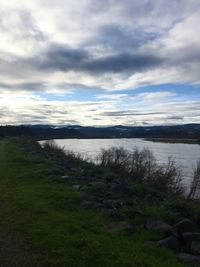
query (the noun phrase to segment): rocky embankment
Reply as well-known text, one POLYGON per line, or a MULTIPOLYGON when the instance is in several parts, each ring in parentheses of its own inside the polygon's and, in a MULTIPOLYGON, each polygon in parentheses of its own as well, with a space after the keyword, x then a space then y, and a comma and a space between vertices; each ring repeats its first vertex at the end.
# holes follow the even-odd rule
MULTIPOLYGON (((101 209, 113 216, 118 217, 119 222, 117 223, 104 226, 111 231, 136 231, 140 228, 144 228, 150 231, 160 234, 165 238, 157 241, 147 241, 146 244, 148 245, 164 247, 173 251, 178 259, 183 262, 191 264, 200 264, 200 230, 199 226, 189 218, 185 218, 182 214, 182 220, 175 224, 171 225, 162 220, 156 219, 148 218, 140 206, 141 196, 124 181, 101 181, 85 178, 81 177, 77 178, 65 175, 60 178, 72 185, 74 189, 81 192, 83 197, 83 205, 87 208, 96 208, 101 209), (138 216, 143 218, 139 224, 133 224, 129 223, 129 218, 138 216), (130 210, 134 210, 134 214, 129 214, 130 210), (133 209, 129 209, 129 207, 135 208, 133 209)), ((153 191, 146 194, 145 199, 147 202, 160 203, 167 201, 167 196, 158 192, 153 191)), ((85 173, 83 169, 81 173, 85 173)))
POLYGON ((179 261, 195 265, 200 265, 200 225, 188 208, 183 206, 177 207, 173 202, 172 197, 160 192, 151 189, 141 185, 137 185, 123 178, 121 174, 117 175, 116 174, 110 175, 109 170, 104 170, 91 164, 85 162, 72 156, 68 156, 61 152, 53 149, 47 150, 42 149, 38 146, 33 147, 23 146, 31 154, 33 150, 41 156, 50 158, 56 165, 55 174, 60 183, 66 183, 72 186, 74 190, 80 193, 82 200, 82 204, 85 208, 92 209, 99 209, 113 217, 116 218, 116 222, 103 226, 108 230, 114 232, 125 231, 132 232, 140 229, 144 229, 158 234, 158 240, 147 240, 145 245, 164 247, 173 251, 179 261), (162 210, 170 214, 171 218, 170 220, 163 216, 162 210))

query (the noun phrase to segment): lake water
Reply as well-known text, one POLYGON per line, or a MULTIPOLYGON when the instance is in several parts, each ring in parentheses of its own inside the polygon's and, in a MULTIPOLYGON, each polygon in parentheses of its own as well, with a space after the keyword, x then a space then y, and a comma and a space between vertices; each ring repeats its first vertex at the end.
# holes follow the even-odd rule
POLYGON ((200 159, 200 145, 194 144, 167 143, 154 142, 141 139, 137 139, 133 138, 129 139, 122 138, 124 139, 59 139, 55 140, 56 144, 65 149, 81 154, 84 158, 95 159, 98 154, 102 148, 107 149, 114 146, 117 147, 122 147, 129 150, 133 150, 135 148, 141 149, 146 148, 150 149, 159 163, 166 163, 169 157, 172 156, 175 161, 181 166, 184 174, 184 183, 189 186, 192 175, 192 171, 198 159, 200 159))

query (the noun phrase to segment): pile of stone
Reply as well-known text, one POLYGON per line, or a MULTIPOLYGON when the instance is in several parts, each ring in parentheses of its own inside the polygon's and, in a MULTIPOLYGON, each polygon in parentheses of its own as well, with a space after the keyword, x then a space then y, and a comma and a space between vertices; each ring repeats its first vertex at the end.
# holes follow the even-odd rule
MULTIPOLYGON (((200 267, 200 230, 196 224, 189 219, 184 219, 175 225, 172 226, 160 220, 146 219, 143 213, 138 204, 141 200, 135 191, 127 182, 120 180, 113 180, 109 181, 96 178, 94 176, 86 174, 84 170, 80 170, 77 176, 63 175, 61 180, 68 182, 77 191, 81 192, 83 199, 83 206, 87 208, 94 208, 101 209, 110 214, 118 217, 118 219, 123 220, 111 224, 105 225, 105 230, 113 232, 119 232, 124 231, 129 233, 145 227, 147 230, 156 232, 166 237, 164 239, 157 241, 148 241, 147 244, 167 248, 173 251, 176 255, 176 256, 180 261, 194 265, 198 264, 200 267), (129 216, 123 216, 123 211, 127 207, 134 207, 134 211, 135 215, 139 214, 146 222, 136 226, 131 225, 126 221, 129 216)), ((143 197, 145 201, 156 203, 164 202, 167 198, 166 196, 158 192, 153 191, 143 197)))
POLYGON ((150 241, 146 243, 152 244, 170 249, 175 252, 178 259, 186 263, 193 264, 200 264, 200 230, 195 223, 188 219, 184 219, 175 225, 171 226, 161 221, 147 221, 146 225, 146 229, 165 234, 168 236, 162 240, 156 241, 150 241))

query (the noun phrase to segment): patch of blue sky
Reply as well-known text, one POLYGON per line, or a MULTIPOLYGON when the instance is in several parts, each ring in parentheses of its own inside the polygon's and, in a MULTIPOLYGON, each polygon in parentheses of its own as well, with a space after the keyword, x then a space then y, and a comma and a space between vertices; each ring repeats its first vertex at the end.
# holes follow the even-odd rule
POLYGON ((38 94, 40 97, 45 99, 49 101, 84 101, 82 102, 89 101, 95 101, 96 99, 96 95, 105 93, 106 92, 102 89, 100 88, 78 87, 79 88, 74 87, 76 88, 70 88, 70 90, 66 92, 63 89, 63 91, 58 93, 54 92, 43 92, 42 94, 42 92, 38 94))
POLYGON ((62 93, 57 94, 56 92, 48 93, 46 92, 40 93, 37 95, 46 100, 51 101, 77 101, 84 102, 97 101, 97 96, 110 95, 111 97, 114 95, 123 95, 125 94, 129 96, 136 96, 139 94, 145 93, 166 92, 166 91, 175 94, 170 97, 179 101, 188 100, 195 100, 200 99, 200 85, 182 84, 163 84, 159 85, 155 85, 140 87, 136 89, 131 89, 116 91, 106 91, 100 88, 75 88, 70 89, 67 93, 63 91, 62 93))
POLYGON ((132 96, 139 95, 137 94, 144 93, 163 92, 170 92, 175 94, 177 94, 172 97, 180 99, 181 98, 190 99, 190 100, 199 98, 200 100, 200 85, 182 84, 163 84, 159 85, 156 85, 140 87, 136 89, 131 89, 118 91, 117 93, 120 94, 126 94, 132 96))
POLYGON ((37 96, 41 97, 43 99, 50 101, 65 101, 71 99, 72 95, 73 94, 66 93, 68 94, 62 93, 64 94, 48 93, 44 92, 42 93, 37 93, 37 96))
POLYGON ((96 95, 100 95, 106 93, 102 90, 100 89, 94 89, 96 90, 90 89, 84 89, 80 90, 74 90, 73 92, 73 96, 72 94, 71 100, 78 101, 96 101, 96 95))

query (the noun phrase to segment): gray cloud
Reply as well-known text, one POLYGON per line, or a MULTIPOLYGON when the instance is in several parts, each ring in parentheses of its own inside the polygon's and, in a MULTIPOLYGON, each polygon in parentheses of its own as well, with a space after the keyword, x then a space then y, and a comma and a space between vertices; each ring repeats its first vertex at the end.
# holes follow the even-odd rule
POLYGON ((102 116, 120 117, 125 116, 146 116, 157 115, 166 114, 163 112, 147 112, 131 111, 126 111, 122 110, 124 111, 110 111, 101 113, 102 116))
POLYGON ((120 26, 120 24, 110 24, 102 26, 97 30, 97 31, 96 35, 94 39, 85 44, 86 45, 90 47, 102 45, 102 49, 103 48, 111 53, 114 51, 117 52, 121 53, 122 49, 122 47, 124 52, 130 52, 137 49, 143 45, 149 42, 154 40, 159 37, 160 33, 152 30, 153 31, 147 31, 142 27, 136 25, 131 28, 125 28, 120 26))
POLYGON ((33 62, 35 66, 40 68, 42 70, 46 70, 46 69, 55 71, 56 70, 66 71, 73 70, 79 70, 84 62, 87 61, 88 55, 89 54, 85 51, 80 49, 74 49, 67 47, 63 45, 63 46, 56 44, 51 44, 46 51, 42 52, 44 53, 40 55, 38 55, 38 58, 29 59, 31 64, 33 62))
POLYGON ((183 120, 184 118, 184 116, 180 116, 172 115, 171 116, 167 116, 167 119, 172 120, 183 120))
POLYGON ((142 70, 155 67, 160 65, 164 61, 161 57, 154 55, 142 54, 126 53, 122 53, 114 55, 102 57, 100 58, 94 57, 85 50, 79 49, 71 49, 67 47, 53 44, 41 55, 38 55, 38 57, 30 58, 23 63, 32 66, 34 65, 36 69, 38 68, 42 71, 62 71, 64 72, 73 70, 74 71, 87 72, 92 74, 115 73, 125 73, 142 71, 142 70))
POLYGON ((156 66, 159 66, 163 61, 162 59, 156 56, 152 55, 148 55, 142 54, 143 55, 135 54, 117 54, 119 55, 115 55, 104 58, 93 60, 85 64, 84 68, 82 69, 93 73, 104 73, 108 72, 119 73, 128 72, 126 73, 132 72, 132 73, 140 71, 145 69, 152 68, 156 66))
MULTIPOLYGON (((9 121, 17 121, 21 118, 44 121, 50 120, 55 122, 69 120, 79 121, 79 116, 87 125, 96 120, 103 124, 116 123, 133 123, 133 115, 135 123, 153 123, 157 120, 161 123, 168 122, 195 122, 199 120, 199 105, 193 101, 189 102, 184 96, 181 101, 177 101, 180 91, 177 91, 177 95, 170 93, 170 84, 180 84, 197 85, 198 91, 200 82, 199 74, 200 64, 200 38, 197 33, 200 20, 199 15, 200 8, 198 0, 175 0, 170 2, 165 0, 146 1, 128 0, 103 0, 99 1, 87 0, 74 1, 70 0, 34 0, 34 2, 25 0, 14 0, 12 1, 2 1, 0 9, 0 37, 1 43, 0 52, 0 99, 1 103, 0 110, 3 114, 1 119, 3 124, 9 121), (169 90, 168 98, 161 92, 148 94, 148 89, 141 91, 140 97, 136 98, 129 97, 129 90, 156 84, 169 84, 169 90), (66 94, 75 91, 72 99, 73 103, 69 101, 65 102, 56 96, 54 101, 54 94, 66 94), (123 90, 128 89, 123 96, 112 96, 112 90, 123 90), (51 99, 45 99, 45 93, 51 93, 51 99), (82 101, 87 98, 96 102, 82 101), (148 100, 147 107, 142 103, 148 100), (103 94, 108 96, 101 98, 103 94)), ((189 92, 191 99, 195 99, 189 92)))
MULTIPOLYGON (((30 80, 39 75, 45 80, 47 73, 64 72, 74 72, 78 75, 82 74, 88 75, 87 82, 81 84, 87 87, 94 76, 102 76, 99 80, 93 81, 93 87, 115 87, 112 75, 119 74, 117 84, 126 82, 124 75, 128 78, 136 74, 140 75, 140 79, 132 79, 131 86, 136 87, 140 85, 167 82, 199 82, 197 70, 199 66, 199 38, 191 38, 190 33, 198 21, 198 17, 194 12, 198 10, 198 0, 193 0, 189 3, 184 0, 176 0, 171 3, 161 0, 155 2, 145 1, 134 1, 126 0, 122 2, 114 0, 105 0, 97 4, 90 0, 80 2, 79 6, 68 1, 63 1, 62 7, 53 1, 47 2, 36 1, 34 10, 30 4, 25 4, 23 10, 5 7, 3 13, 0 34, 8 36, 11 41, 9 50, 6 46, 2 48, 0 67, 0 73, 7 76, 24 79, 24 83, 38 83, 30 80), (50 11, 55 11, 55 15, 49 16, 51 13, 45 12, 41 17, 41 11, 46 9, 50 11), (110 84, 104 86, 109 82, 103 78, 110 74, 110 84), (12 46, 12 40, 16 40, 16 44, 12 46), (76 19, 71 20, 72 13, 76 19), (59 10, 60 18, 56 15, 59 10), (161 70, 164 75, 159 75, 161 70), (16 26, 12 27, 15 22, 16 26)), ((75 77, 72 81, 68 81, 69 85, 74 83, 75 77)))

